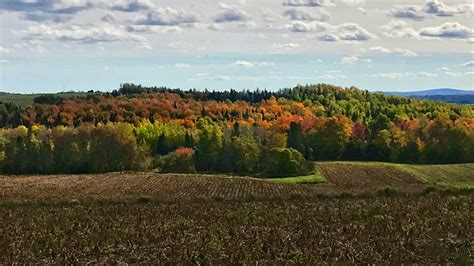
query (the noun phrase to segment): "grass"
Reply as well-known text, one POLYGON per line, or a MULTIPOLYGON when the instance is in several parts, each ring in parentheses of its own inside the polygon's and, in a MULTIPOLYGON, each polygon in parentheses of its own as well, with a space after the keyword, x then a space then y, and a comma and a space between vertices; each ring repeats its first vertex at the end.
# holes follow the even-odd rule
POLYGON ((317 170, 316 172, 310 175, 291 177, 279 178, 275 178, 265 179, 273 182, 287 184, 316 184, 325 183, 326 179, 320 170, 317 170))
POLYGON ((431 185, 449 188, 466 188, 470 189, 474 188, 474 164, 464 164, 442 165, 410 165, 404 164, 402 165, 396 165, 399 169, 407 172, 418 178, 423 181, 431 185))

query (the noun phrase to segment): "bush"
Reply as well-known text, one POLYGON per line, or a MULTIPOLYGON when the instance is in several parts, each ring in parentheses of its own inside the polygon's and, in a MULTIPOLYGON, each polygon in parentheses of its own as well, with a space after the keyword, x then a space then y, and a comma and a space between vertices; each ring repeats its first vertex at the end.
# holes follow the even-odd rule
POLYGON ((267 158, 266 167, 266 175, 270 177, 283 177, 287 176, 303 174, 308 173, 310 168, 308 163, 300 152, 292 148, 274 148, 269 151, 267 158))
POLYGON ((195 164, 194 159, 194 153, 193 149, 189 148, 179 148, 172 152, 167 155, 157 157, 155 161, 155 168, 160 168, 161 172, 180 173, 192 173, 196 172, 195 164))

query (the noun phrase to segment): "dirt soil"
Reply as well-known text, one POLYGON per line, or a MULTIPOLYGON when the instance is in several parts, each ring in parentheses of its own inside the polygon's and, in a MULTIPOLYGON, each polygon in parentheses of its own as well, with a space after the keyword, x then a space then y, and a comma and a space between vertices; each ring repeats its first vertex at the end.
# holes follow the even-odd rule
POLYGON ((58 175, 36 176, 0 176, 0 201, 17 200, 52 200, 88 198, 93 199, 114 199, 118 200, 127 199, 135 199, 142 196, 148 196, 158 200, 189 200, 208 199, 237 200, 250 198, 263 199, 269 199, 299 196, 308 196, 315 195, 316 188, 303 185, 286 185, 238 177, 232 178, 221 176, 193 175, 162 174, 156 173, 110 173, 98 175, 58 175))

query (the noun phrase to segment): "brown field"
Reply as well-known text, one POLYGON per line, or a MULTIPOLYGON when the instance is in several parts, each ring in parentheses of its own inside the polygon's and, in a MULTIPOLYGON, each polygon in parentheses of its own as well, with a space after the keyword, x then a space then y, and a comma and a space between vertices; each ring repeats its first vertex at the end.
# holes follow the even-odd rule
POLYGON ((373 164, 369 165, 348 163, 322 163, 318 166, 327 180, 322 184, 286 184, 252 178, 209 175, 185 175, 150 173, 114 173, 98 175, 18 176, 0 176, 0 264, 131 264, 147 263, 154 264, 317 264, 323 263, 362 264, 374 263, 385 264, 415 263, 420 264, 443 263, 469 265, 474 264, 474 194, 422 194, 430 183, 396 167, 373 164), (399 193, 379 194, 387 188, 399 193))
POLYGON ((472 265, 474 261, 474 206, 473 197, 431 197, 423 197, 327 198, 315 200, 287 200, 232 202, 189 202, 140 204, 134 203, 42 204, 23 204, 11 206, 0 206, 0 264, 114 264, 118 263, 185 264, 300 264, 340 263, 345 264, 361 263, 398 264, 403 263, 472 265))
POLYGON ((392 188, 403 194, 417 194, 422 192, 427 185, 412 175, 395 167, 358 165, 339 163, 323 163, 318 166, 326 178, 326 183, 309 185, 295 184, 290 185, 272 182, 262 179, 216 175, 191 175, 148 173, 113 173, 97 175, 56 175, 34 176, 0 176, 0 201, 42 201, 80 199, 120 200, 135 199, 141 196, 148 196, 160 201, 208 199, 234 200, 257 199, 276 199, 298 197, 314 197, 320 194, 348 192, 354 194, 373 193, 388 188, 392 188))
POLYGON ((120 200, 135 199, 141 196, 148 196, 161 201, 208 199, 237 200, 250 198, 263 199, 286 198, 296 196, 310 196, 315 195, 316 187, 300 185, 286 185, 245 178, 235 177, 196 175, 160 174, 156 173, 111 173, 99 175, 64 175, 42 176, 0 176, 0 201, 10 201, 37 200, 46 201, 57 200, 80 199, 120 200))
POLYGON ((323 172, 328 182, 327 187, 328 190, 344 191, 354 193, 366 193, 385 189, 389 187, 395 189, 401 193, 410 194, 422 192, 426 187, 426 184, 414 176, 395 167, 391 167, 382 165, 361 165, 345 163, 323 163, 318 166, 323 172))

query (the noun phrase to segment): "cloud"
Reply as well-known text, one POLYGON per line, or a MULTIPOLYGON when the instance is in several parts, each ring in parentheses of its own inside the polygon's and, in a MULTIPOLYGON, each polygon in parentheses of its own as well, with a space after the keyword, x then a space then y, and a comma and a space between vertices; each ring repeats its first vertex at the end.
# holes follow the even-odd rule
POLYGON ((431 37, 441 38, 456 39, 467 39, 474 36, 474 30, 462 25, 457 22, 447 22, 437 27, 430 27, 422 28, 419 32, 420 36, 431 37))
POLYGON ((50 13, 36 12, 32 12, 30 13, 25 13, 21 15, 20 14, 20 19, 29 21, 42 22, 49 22, 60 23, 68 21, 74 18, 70 15, 58 14, 50 13))
POLYGON ((282 4, 285 6, 292 6, 296 7, 301 6, 313 7, 332 6, 334 5, 333 1, 329 0, 287 0, 282 4))
POLYGON ((345 23, 335 26, 325 22, 314 21, 314 22, 307 23, 300 21, 294 21, 293 24, 289 26, 290 30, 294 32, 311 32, 320 33, 319 39, 323 41, 364 41, 377 38, 377 36, 367 31, 367 30, 355 23, 345 23))
POLYGON ((405 56, 417 56, 417 53, 414 52, 410 50, 406 49, 395 49, 394 52, 397 53, 401 54, 405 56))
POLYGON ((460 11, 456 8, 450 7, 446 5, 441 1, 437 0, 428 0, 425 5, 423 9, 425 13, 443 17, 446 16, 451 16, 460 11))
POLYGON ((176 63, 175 67, 178 68, 188 68, 191 66, 188 64, 180 63, 176 63))
POLYGON ((415 56, 418 55, 414 52, 410 50, 406 49, 402 49, 398 48, 393 50, 391 50, 387 48, 379 46, 375 46, 377 47, 373 47, 369 48, 369 51, 380 53, 390 54, 393 53, 400 54, 404 56, 415 56))
POLYGON ((375 52, 382 53, 390 53, 392 52, 388 49, 383 47, 378 46, 376 47, 372 47, 368 50, 375 52))
POLYGON ((215 23, 238 22, 242 22, 248 20, 250 16, 238 6, 236 5, 228 5, 223 3, 219 3, 219 6, 221 10, 215 17, 214 20, 215 23))
POLYGON ((388 37, 396 38, 411 37, 418 37, 419 33, 408 25, 409 24, 403 21, 399 21, 391 20, 387 25, 381 26, 381 29, 386 30, 381 34, 388 37))
POLYGON ((424 18, 424 14, 422 12, 422 8, 418 6, 412 6, 414 5, 410 6, 399 6, 392 8, 389 12, 390 15, 397 18, 403 18, 415 20, 421 20, 424 18))
POLYGON ((5 59, 0 59, 0 63, 8 63, 9 61, 5 59))
POLYGON ((171 8, 162 8, 160 7, 146 14, 146 15, 135 20, 133 23, 137 25, 147 25, 170 26, 175 26, 185 24, 189 24, 198 22, 197 16, 193 13, 182 10, 178 10, 171 8))
POLYGON ((37 12, 39 11, 47 13, 68 14, 74 14, 81 11, 93 8, 95 5, 92 1, 80 0, 40 0, 6 0, 0 2, 0 9, 12 11, 29 12, 37 12))
POLYGON ((318 79, 334 80, 337 79, 345 79, 346 77, 345 75, 341 74, 325 74, 321 75, 315 78, 318 79))
POLYGON ((363 14, 366 15, 368 14, 368 12, 365 8, 361 7, 360 6, 357 10, 363 14))
POLYGON ((274 44, 274 47, 284 49, 296 49, 302 47, 297 43, 280 43, 278 44, 274 44))
POLYGON ((439 17, 450 17, 456 14, 473 13, 474 9, 474 4, 465 4, 449 6, 445 4, 440 0, 427 0, 424 6, 412 5, 401 6, 397 6, 393 8, 389 11, 389 15, 394 17, 401 18, 416 20, 421 20, 428 17, 438 16, 439 17))
POLYGON ((474 72, 470 71, 472 72, 454 72, 448 71, 444 73, 449 76, 458 78, 468 76, 474 76, 474 72))
POLYGON ((145 43, 146 39, 140 36, 132 34, 121 28, 109 25, 105 25, 98 27, 91 25, 76 25, 66 26, 60 25, 56 26, 40 25, 38 26, 29 26, 25 32, 26 36, 25 39, 31 38, 43 40, 54 40, 66 42, 89 43, 125 41, 131 41, 145 43))
POLYGON ((346 56, 341 59, 341 64, 353 64, 359 60, 359 57, 357 56, 346 56))
POLYGON ((468 67, 474 67, 474 61, 471 61, 464 63, 463 66, 468 67))
POLYGON ((9 53, 13 50, 12 49, 1 46, 0 47, 0 53, 9 53))
POLYGON ((238 66, 248 68, 253 68, 255 65, 254 64, 247 61, 237 61, 235 62, 231 65, 238 66))
POLYGON ((155 8, 155 6, 153 2, 149 0, 116 0, 112 2, 114 3, 109 4, 109 9, 117 11, 128 12, 135 12, 143 10, 150 10, 154 8, 155 8))
POLYGON ((393 72, 377 73, 372 75, 372 77, 377 78, 392 79, 411 78, 420 78, 437 77, 438 75, 439 74, 422 71, 418 71, 420 72, 393 72))
POLYGON ((326 11, 323 9, 315 9, 314 11, 308 12, 300 10, 294 9, 289 9, 284 12, 284 15, 288 17, 292 20, 297 20, 318 21, 328 21, 330 18, 330 14, 326 11))

